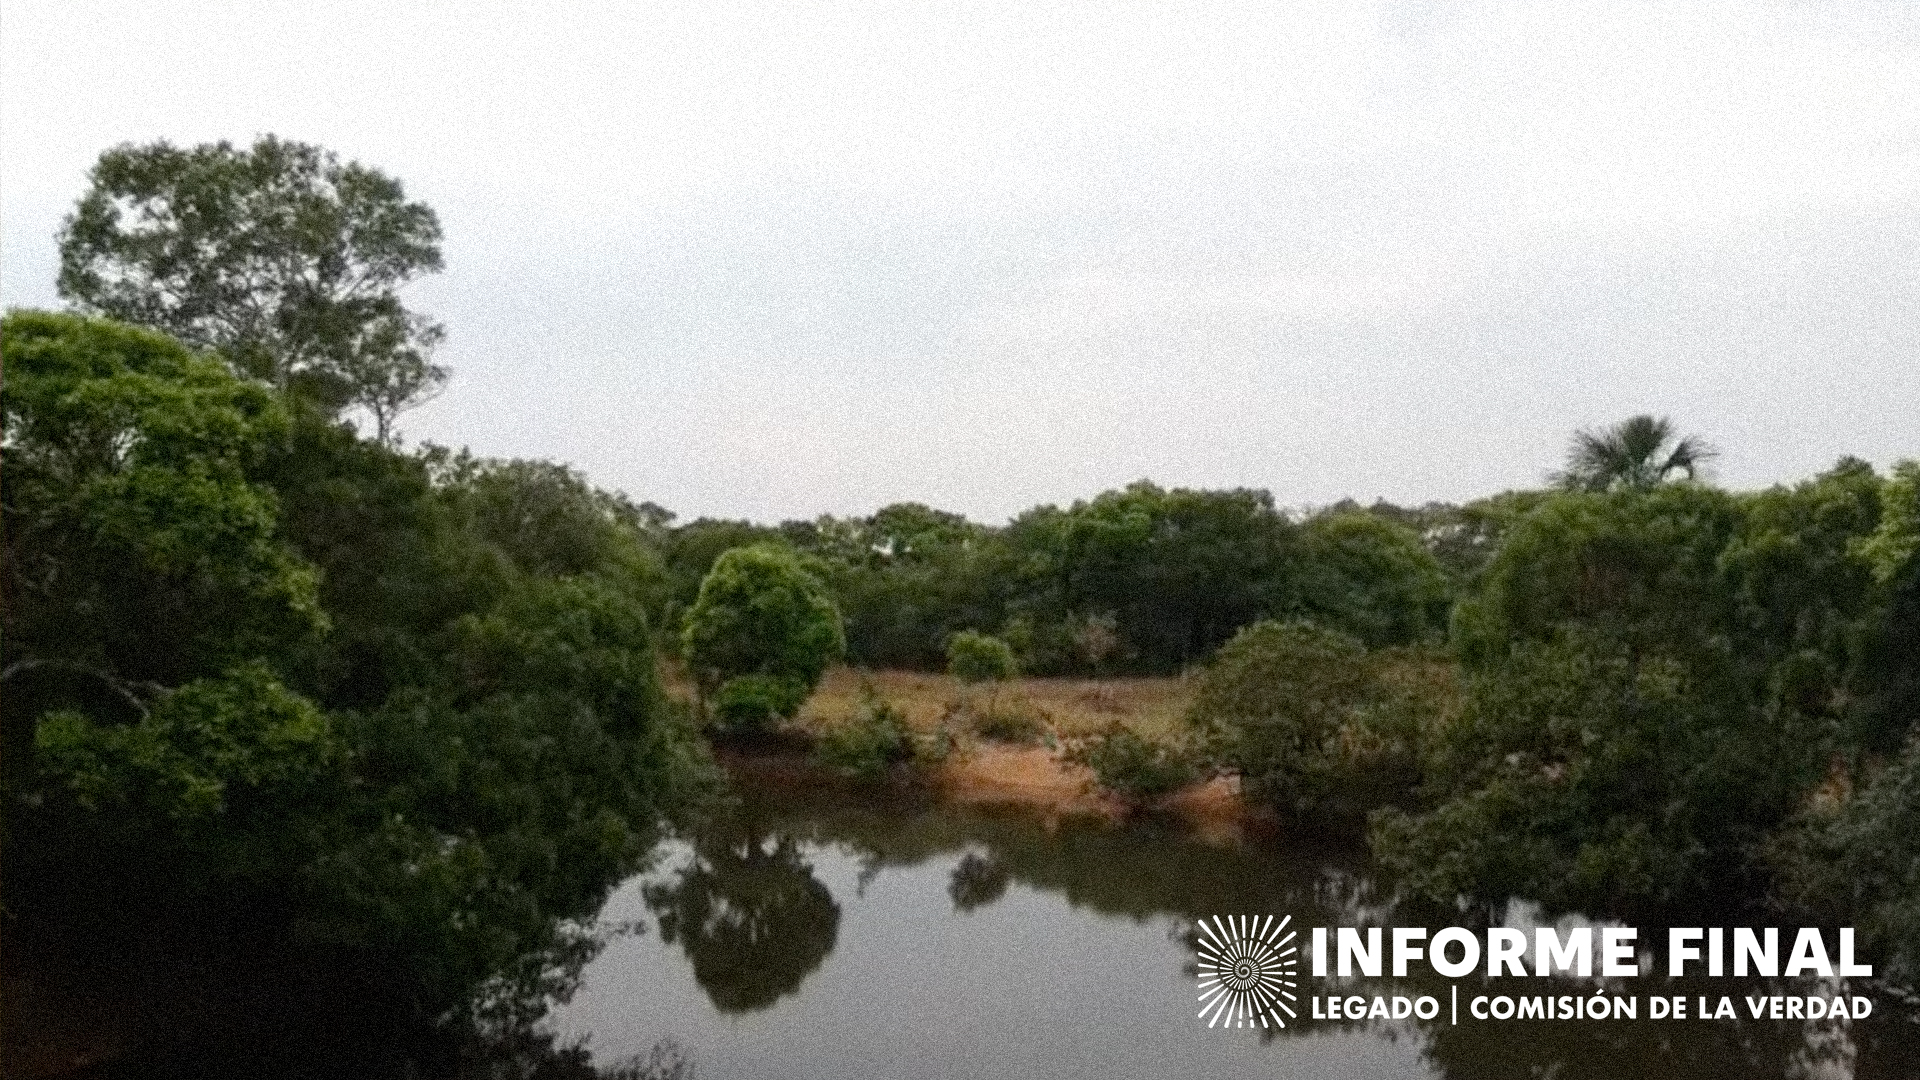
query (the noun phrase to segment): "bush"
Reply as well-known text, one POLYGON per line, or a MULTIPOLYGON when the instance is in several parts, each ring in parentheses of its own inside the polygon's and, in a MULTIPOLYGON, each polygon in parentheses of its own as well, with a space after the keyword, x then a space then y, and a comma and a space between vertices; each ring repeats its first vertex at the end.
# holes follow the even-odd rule
POLYGON ((892 766, 910 762, 919 756, 919 743, 900 710, 868 688, 864 691, 862 704, 851 717, 823 732, 815 746, 813 754, 816 763, 852 778, 871 779, 881 776, 892 766))
POLYGON ((1350 735, 1379 694, 1365 648, 1351 637, 1308 624, 1265 621, 1245 628, 1229 641, 1201 677, 1187 719, 1207 747, 1207 755, 1220 766, 1239 773, 1247 796, 1291 811, 1316 812, 1343 807, 1341 796, 1356 767, 1350 735))
POLYGON ((1766 868, 1761 859, 1839 761, 1879 751, 1898 734, 1885 708, 1901 691, 1863 642, 1888 643, 1890 600, 1861 554, 1881 517, 1882 484, 1864 462, 1845 461, 1811 483, 1737 496, 1692 484, 1549 496, 1516 522, 1454 619, 1454 640, 1470 688, 1462 715, 1432 747, 1421 813, 1382 812, 1374 823, 1375 852, 1429 898, 1530 896, 1552 906, 1625 914, 1754 889, 1766 868))
POLYGON ((1768 762, 1748 752, 1758 735, 1740 731, 1741 710, 1718 697, 1679 659, 1647 656, 1604 634, 1567 632, 1551 643, 1519 643, 1497 666, 1472 675, 1462 716, 1447 729, 1430 754, 1428 786, 1442 801, 1423 814, 1384 810, 1372 822, 1375 853, 1415 891, 1432 898, 1529 896, 1549 905, 1621 912, 1707 896, 1733 879, 1740 850, 1757 844, 1774 811, 1766 808, 1768 762))
POLYGON ((1192 756, 1181 748, 1144 738, 1122 724, 1115 722, 1096 736, 1076 742, 1065 756, 1067 761, 1091 769, 1100 788, 1136 803, 1155 801, 1191 783, 1200 776, 1200 770, 1192 756))
POLYGON ((1000 638, 967 629, 956 634, 948 641, 948 673, 964 684, 1007 681, 1017 674, 1017 664, 1013 650, 1008 643, 1000 638))
POLYGON ((780 719, 794 715, 810 693, 810 688, 796 680, 754 674, 734 677, 722 684, 713 700, 713 713, 723 728, 735 731, 763 731, 771 729, 780 719))
POLYGON ((979 737, 1004 743, 1027 744, 1041 741, 1051 735, 1048 718, 1044 711, 1024 702, 995 703, 990 701, 986 707, 977 709, 966 703, 957 703, 949 708, 949 716, 957 712, 966 714, 966 727, 979 737))
POLYGON ((715 701, 717 712, 723 704, 735 710, 732 716, 749 725, 769 725, 774 718, 792 715, 819 680, 827 665, 844 652, 844 635, 839 615, 822 582, 791 552, 768 544, 731 549, 719 557, 701 586, 698 598, 687 614, 683 638, 684 652, 697 682, 706 693, 720 692, 725 701, 715 701))

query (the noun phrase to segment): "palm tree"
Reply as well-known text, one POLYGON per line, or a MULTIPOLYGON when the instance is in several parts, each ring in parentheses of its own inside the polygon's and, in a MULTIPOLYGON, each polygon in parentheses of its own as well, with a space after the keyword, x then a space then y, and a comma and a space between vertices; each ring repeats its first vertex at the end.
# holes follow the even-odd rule
POLYGON ((1673 423, 1667 418, 1640 414, 1603 429, 1577 431, 1568 452, 1566 468, 1552 477, 1559 485, 1574 490, 1604 491, 1616 488, 1647 489, 1666 481, 1674 472, 1683 472, 1688 480, 1696 477, 1699 468, 1718 454, 1711 446, 1695 436, 1677 437, 1673 423))

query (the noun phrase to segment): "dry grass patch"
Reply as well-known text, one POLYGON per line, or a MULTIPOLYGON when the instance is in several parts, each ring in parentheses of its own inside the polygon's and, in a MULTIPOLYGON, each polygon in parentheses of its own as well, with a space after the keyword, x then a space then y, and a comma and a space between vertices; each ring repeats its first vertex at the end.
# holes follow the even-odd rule
POLYGON ((1036 712, 1058 737, 1068 738, 1095 733, 1118 720, 1145 737, 1160 738, 1176 732, 1191 696, 1192 681, 1180 678, 1121 678, 1117 679, 1019 678, 995 687, 980 685, 968 688, 945 674, 898 671, 865 672, 843 667, 831 670, 798 714, 801 722, 810 728, 830 724, 853 713, 860 706, 863 683, 870 680, 877 693, 905 714, 911 727, 924 731, 934 730, 956 702, 970 700, 979 705, 991 698, 997 711, 1036 712))

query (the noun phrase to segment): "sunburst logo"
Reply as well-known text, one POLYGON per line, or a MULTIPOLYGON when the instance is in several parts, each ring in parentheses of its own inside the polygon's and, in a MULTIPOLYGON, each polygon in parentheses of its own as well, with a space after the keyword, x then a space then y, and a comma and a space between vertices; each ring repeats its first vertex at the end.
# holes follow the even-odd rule
POLYGON ((1207 1021, 1208 1027, 1285 1027, 1287 1019, 1297 1015, 1287 1002, 1298 1002, 1294 992, 1298 954, 1295 932, 1287 929, 1290 915, 1276 920, 1270 916, 1216 916, 1198 921, 1199 1018, 1207 1021))

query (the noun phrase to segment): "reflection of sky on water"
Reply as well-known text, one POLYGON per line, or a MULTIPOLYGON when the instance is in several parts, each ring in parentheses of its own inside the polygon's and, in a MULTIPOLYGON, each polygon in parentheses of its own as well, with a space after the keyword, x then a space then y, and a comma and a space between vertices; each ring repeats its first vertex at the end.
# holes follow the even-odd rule
MULTIPOLYGON (((1301 978, 1301 994, 1434 995, 1444 1008, 1436 1021, 1313 1022, 1306 1001, 1284 1034, 1209 1030, 1197 1018, 1195 962, 1186 920, 1206 914, 1290 914, 1294 927, 1475 925, 1472 913, 1401 907, 1355 843, 1318 845, 1299 833, 1282 842, 1209 845, 1161 822, 1127 828, 941 806, 916 797, 869 802, 805 785, 747 783, 741 810, 665 851, 650 874, 622 885, 603 912, 604 926, 637 920, 647 931, 614 940, 587 969, 578 996, 552 1016, 562 1036, 587 1035, 603 1066, 672 1038, 690 1051, 706 1080, 766 1077, 1348 1077, 1554 1080, 1909 1080, 1920 1075, 1920 1025, 1901 1019, 1913 1011, 1878 993, 1875 1019, 1850 1024, 1750 1021, 1469 1022, 1473 995, 1591 995, 1595 979, 1442 978, 1423 968, 1402 979, 1301 978), (1457 986, 1463 1022, 1449 1025, 1444 1007, 1457 986)), ((1643 954, 1643 978, 1602 980, 1609 994, 1739 996, 1838 992, 1806 980, 1669 979, 1643 954)), ((1549 920, 1532 904, 1514 900, 1492 916, 1512 927, 1599 925, 1572 915, 1549 920)), ((1643 947, 1664 941, 1664 929, 1641 925, 1643 947)))
MULTIPOLYGON (((725 1016, 696 982, 685 951, 661 941, 638 881, 623 885, 605 909, 604 920, 643 920, 649 931, 613 941, 588 970, 579 994, 555 1018, 564 1034, 589 1034, 598 1061, 610 1062, 670 1036, 692 1051, 702 1077, 1098 1077, 1103 1078, 1197 1076, 1426 1077, 1434 1074, 1420 1059, 1418 1036, 1392 1041, 1359 1030, 1263 1044, 1254 1032, 1208 1030, 1195 1019, 1194 983, 1178 917, 1106 916, 1015 880, 1000 897, 967 908, 967 882, 992 874, 961 850, 863 876, 861 859, 832 847, 805 846, 804 855, 840 906, 836 946, 795 992, 758 1011, 725 1016)), ((689 856, 681 847, 648 880, 669 880, 689 856)))

